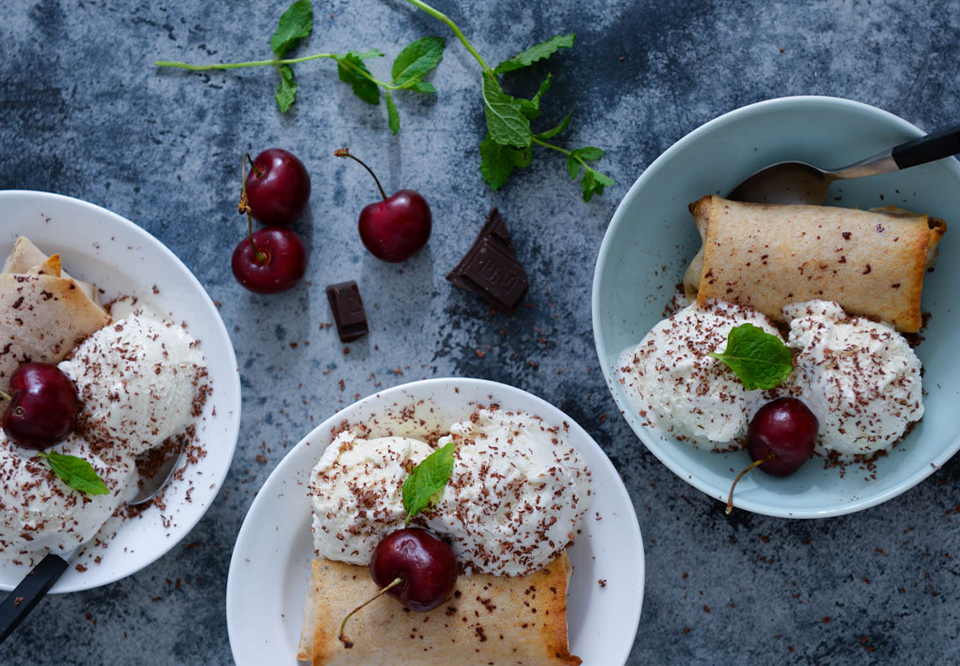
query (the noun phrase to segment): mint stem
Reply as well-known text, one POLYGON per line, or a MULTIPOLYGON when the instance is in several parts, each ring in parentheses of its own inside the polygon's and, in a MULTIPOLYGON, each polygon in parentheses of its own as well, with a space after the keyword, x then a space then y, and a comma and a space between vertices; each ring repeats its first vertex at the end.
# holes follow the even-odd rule
POLYGON ((572 156, 574 160, 584 167, 588 171, 592 171, 595 173, 599 173, 587 164, 587 162, 578 155, 573 155, 572 152, 556 145, 548 143, 533 136, 532 142, 542 146, 559 152, 568 156, 572 156))
MULTIPOLYGON (((230 63, 217 63, 198 65, 173 61, 155 61, 154 66, 161 67, 177 68, 197 72, 216 70, 226 70, 253 67, 290 65, 323 58, 337 60, 337 54, 322 53, 293 59, 279 59, 230 63)), ((384 88, 392 90, 401 90, 403 86, 391 84, 377 79, 367 72, 345 61, 341 60, 337 62, 342 66, 384 88)))
POLYGON ((451 29, 464 46, 478 62, 486 74, 494 75, 493 71, 487 64, 467 38, 463 34, 455 22, 451 20, 448 16, 428 5, 420 0, 405 0, 430 15, 444 23, 451 29))
POLYGON ((335 59, 335 54, 321 53, 294 59, 287 59, 283 60, 279 59, 252 61, 233 63, 215 63, 211 64, 197 65, 173 61, 155 61, 154 65, 158 67, 170 67, 184 69, 191 71, 223 70, 263 66, 287 65, 299 63, 322 58, 335 59))

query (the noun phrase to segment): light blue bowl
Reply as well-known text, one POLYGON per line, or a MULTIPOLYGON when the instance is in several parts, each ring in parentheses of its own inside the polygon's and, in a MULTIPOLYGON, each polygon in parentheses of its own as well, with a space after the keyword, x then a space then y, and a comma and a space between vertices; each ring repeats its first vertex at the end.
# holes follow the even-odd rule
MULTIPOLYGON (((619 409, 646 447, 682 479, 712 497, 725 501, 735 474, 750 463, 746 452, 717 454, 699 450, 644 427, 614 374, 618 355, 626 348, 637 343, 660 319, 700 241, 686 205, 707 193, 727 194, 741 180, 762 167, 784 160, 799 160, 829 168, 840 167, 923 134, 917 127, 887 112, 858 102, 828 97, 790 97, 761 102, 728 113, 691 132, 662 154, 636 181, 618 207, 602 243, 595 272, 592 304, 595 339, 603 373, 619 409)), ((897 173, 834 183, 826 204, 862 208, 893 205, 943 218, 950 228, 940 245, 940 257, 935 272, 926 275, 922 309, 932 314, 917 352, 924 365, 925 417, 876 467, 875 478, 859 466, 849 466, 843 475, 839 469, 824 469, 821 459, 814 459, 791 477, 777 478, 760 473, 748 474, 739 484, 733 500, 738 508, 766 515, 795 518, 820 518, 859 511, 897 496, 933 473, 960 448, 960 308, 951 304, 950 289, 960 283, 960 163, 951 158, 897 173)))

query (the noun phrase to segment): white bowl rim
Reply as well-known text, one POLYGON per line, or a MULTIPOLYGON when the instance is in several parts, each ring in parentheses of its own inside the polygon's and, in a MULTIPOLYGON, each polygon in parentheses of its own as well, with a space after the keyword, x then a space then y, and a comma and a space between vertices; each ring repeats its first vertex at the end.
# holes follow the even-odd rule
MULTIPOLYGON (((595 267, 591 296, 591 311, 595 344, 600 364, 607 386, 622 416, 649 451, 680 478, 712 498, 722 496, 723 492, 706 483, 667 454, 657 437, 642 425, 638 431, 623 413, 612 387, 616 380, 606 362, 607 354, 600 332, 599 279, 601 271, 613 246, 613 230, 623 223, 625 210, 659 166, 689 144, 735 120, 759 113, 806 105, 847 108, 885 119, 914 137, 924 136, 926 132, 895 114, 862 102, 830 96, 802 95, 775 98, 756 102, 727 112, 699 126, 678 140, 657 157, 641 174, 630 188, 616 209, 602 241, 595 267)), ((960 432, 953 442, 931 461, 889 490, 828 508, 793 509, 789 511, 744 497, 735 498, 734 504, 737 508, 758 514, 791 519, 808 519, 834 517, 857 512, 883 503, 913 488, 948 461, 960 448, 960 432)), ((949 168, 960 183, 960 162, 947 160, 949 168)))
MULTIPOLYGON (((126 228, 144 244, 173 260, 200 294, 208 310, 214 314, 215 327, 225 343, 224 351, 228 353, 234 368, 238 368, 235 351, 225 325, 209 294, 189 268, 168 247, 147 231, 126 218, 103 207, 71 196, 38 190, 16 189, 12 190, 0 190, 0 198, 25 195, 44 200, 62 201, 75 206, 89 209, 99 215, 109 218, 126 228)), ((48 594, 57 594, 83 591, 111 584, 144 570, 168 553, 193 530, 214 503, 222 488, 235 454, 241 424, 242 391, 239 385, 239 372, 237 371, 237 387, 235 403, 231 406, 234 419, 227 432, 230 449, 229 455, 224 457, 225 467, 216 471, 217 478, 221 480, 204 510, 181 523, 185 528, 179 540, 162 540, 163 547, 157 549, 145 563, 136 570, 114 576, 110 576, 94 585, 78 584, 51 588, 48 594)))

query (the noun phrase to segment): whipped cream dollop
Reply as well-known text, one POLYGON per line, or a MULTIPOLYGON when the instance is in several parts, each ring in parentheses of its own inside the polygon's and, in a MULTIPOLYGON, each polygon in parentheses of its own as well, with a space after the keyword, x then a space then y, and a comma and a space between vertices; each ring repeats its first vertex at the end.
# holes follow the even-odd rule
POLYGON ((845 460, 870 456, 893 445, 904 433, 909 424, 923 417, 921 363, 903 336, 888 324, 848 315, 834 302, 816 300, 784 306, 783 313, 791 320, 788 344, 799 350, 794 362, 795 368, 785 388, 805 403, 819 420, 817 451, 823 455, 833 455, 845 460))
POLYGON ((0 430, 0 550, 5 560, 28 564, 36 553, 47 550, 61 554, 90 540, 121 504, 131 498, 136 489, 137 475, 133 459, 115 456, 109 451, 94 452, 87 442, 74 435, 52 449, 59 453, 80 457, 91 464, 111 492, 107 495, 86 495, 67 486, 33 450, 22 448, 10 440, 0 430))
MULTIPOLYGON (((480 408, 469 420, 451 426, 449 435, 439 438, 438 448, 455 441, 454 469, 436 504, 413 519, 413 524, 428 527, 450 543, 465 571, 503 575, 522 575, 539 570, 572 542, 591 498, 590 474, 578 452, 568 440, 565 426, 550 426, 531 414, 480 408)), ((313 536, 317 556, 367 566, 378 542, 386 535, 403 527, 406 516, 402 502, 402 486, 412 469, 435 450, 420 440, 402 437, 363 439, 346 430, 335 438, 312 471, 308 490, 313 509, 313 536)))
POLYGON ((196 341, 180 326, 163 320, 144 307, 134 307, 121 300, 112 310, 115 320, 89 337, 76 348, 70 358, 58 366, 76 385, 82 406, 78 422, 78 431, 96 447, 122 448, 130 455, 136 456, 184 430, 198 414, 193 404, 206 372, 203 356, 196 341))
POLYGON ((523 412, 480 409, 469 420, 452 425, 450 435, 440 439, 438 446, 456 442, 454 469, 437 505, 426 512, 427 526, 441 534, 450 534, 456 555, 467 571, 513 576, 529 574, 539 570, 575 540, 582 516, 589 507, 592 497, 590 473, 578 452, 567 439, 565 427, 549 426, 539 418, 523 412))
POLYGON ((624 351, 618 361, 617 375, 646 426, 671 436, 688 440, 694 445, 712 447, 712 443, 729 442, 744 436, 752 415, 770 398, 762 390, 747 391, 738 378, 724 363, 710 356, 710 352, 722 353, 725 349, 730 330, 748 322, 780 338, 779 332, 766 316, 750 308, 711 299, 702 307, 694 303, 657 324, 637 345, 624 351))
POLYGON ((708 353, 724 351, 730 329, 748 322, 782 338, 768 318, 748 307, 710 300, 703 308, 693 304, 657 324, 637 346, 623 351, 618 363, 618 377, 646 426, 697 445, 742 440, 757 409, 778 396, 792 395, 805 403, 819 420, 817 453, 841 460, 866 459, 898 442, 910 424, 919 420, 924 413, 920 361, 903 336, 887 323, 847 315, 836 302, 817 300, 786 305, 782 312, 791 325, 786 344, 794 350, 794 368, 785 383, 769 391, 746 391, 733 371, 708 353))
POLYGON ((112 307, 113 322, 88 336, 59 367, 76 385, 81 405, 77 428, 67 439, 48 450, 78 457, 90 463, 109 489, 109 495, 89 495, 67 486, 34 451, 20 447, 0 433, 0 557, 6 561, 29 563, 49 550, 56 553, 70 550, 92 539, 119 507, 135 495, 139 478, 135 456, 189 430, 208 391, 205 362, 197 342, 179 326, 167 322, 141 305, 124 301, 112 307))
POLYGON ((405 437, 359 438, 349 431, 344 431, 335 438, 312 471, 308 492, 313 508, 312 522, 316 556, 361 565, 369 564, 373 551, 384 536, 403 527, 406 516, 402 502, 402 485, 412 469, 433 451, 429 445, 419 440, 405 437))

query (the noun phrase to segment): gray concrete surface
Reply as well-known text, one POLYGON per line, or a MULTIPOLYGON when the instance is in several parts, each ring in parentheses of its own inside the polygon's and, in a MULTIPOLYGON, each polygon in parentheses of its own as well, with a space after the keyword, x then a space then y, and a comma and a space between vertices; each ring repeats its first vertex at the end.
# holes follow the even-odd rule
MULTIPOLYGON (((791 94, 828 94, 873 103, 930 130, 957 122, 958 90, 955 61, 960 41, 960 2, 706 0, 640 1, 508 0, 435 4, 452 15, 491 62, 558 32, 577 32, 577 48, 514 78, 517 92, 530 90, 547 70, 555 73, 541 127, 575 115, 564 145, 596 144, 609 152, 599 164, 618 184, 589 204, 581 203, 559 157, 545 153, 500 192, 490 192, 480 180, 475 153, 483 131, 476 65, 452 38, 433 81, 440 93, 434 101, 398 94, 404 129, 396 139, 386 129, 386 113, 355 98, 327 60, 298 66, 299 103, 283 118, 272 101, 276 75, 267 68, 204 75, 154 70, 151 60, 231 61, 270 57, 268 39, 285 3, 243 1, 5 0, 0 28, 0 187, 55 191, 100 204, 144 226, 181 257, 220 305, 240 362, 244 390, 242 431, 232 472, 212 509, 186 540, 156 564, 121 582, 90 592, 47 598, 0 652, 3 665, 231 664, 223 601, 232 543, 259 485, 299 437, 339 408, 378 389, 423 377, 462 375, 494 379, 532 391, 565 409, 599 441, 624 477, 639 516, 647 557, 647 588, 640 628, 629 664, 932 664, 958 662, 960 469, 956 460, 904 496, 862 513, 826 521, 792 522, 737 512, 728 519, 718 504, 684 483, 646 451, 618 415, 597 367, 590 318, 590 289, 595 257, 615 205, 642 170, 675 140, 714 116, 750 102, 791 94), (229 258, 244 229, 235 211, 240 155, 274 145, 290 148, 304 160, 314 177, 310 214, 297 225, 311 247, 308 280, 291 292, 267 298, 244 292, 229 273, 229 258), (427 250, 401 266, 383 264, 366 253, 355 234, 356 215, 375 193, 363 171, 330 155, 343 144, 378 168, 387 190, 409 187, 423 191, 434 209, 435 229, 427 250), (530 307, 507 319, 444 281, 493 204, 501 207, 531 278, 530 307), (322 286, 346 279, 359 280, 373 330, 346 355, 332 330, 322 286)), ((315 34, 297 54, 377 47, 392 56, 418 35, 451 33, 400 0, 315 0, 315 34)))

